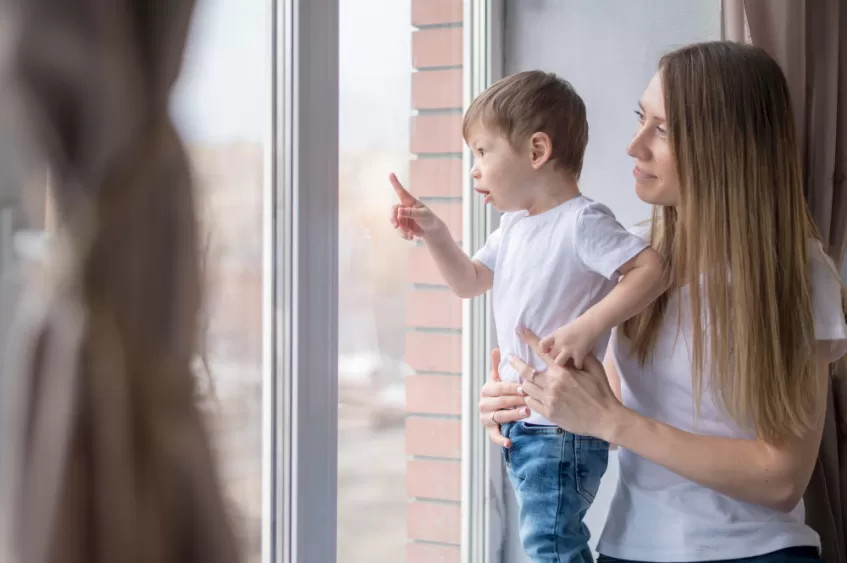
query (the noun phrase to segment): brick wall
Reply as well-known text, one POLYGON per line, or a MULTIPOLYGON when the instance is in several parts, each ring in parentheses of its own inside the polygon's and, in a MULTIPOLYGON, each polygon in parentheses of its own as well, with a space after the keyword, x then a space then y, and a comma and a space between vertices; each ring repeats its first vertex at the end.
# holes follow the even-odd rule
MULTIPOLYGON (((462 316, 461 303, 444 284, 425 248, 421 246, 411 251, 408 276, 410 287, 406 324, 406 361, 416 372, 406 380, 406 431, 408 518, 407 563, 456 563, 460 562, 461 500, 461 420, 462 316)), ((412 0, 412 51, 414 71, 412 75, 412 119, 410 131, 410 190, 443 218, 457 242, 462 236, 462 140, 461 133, 463 38, 462 22, 463 0, 412 0)))

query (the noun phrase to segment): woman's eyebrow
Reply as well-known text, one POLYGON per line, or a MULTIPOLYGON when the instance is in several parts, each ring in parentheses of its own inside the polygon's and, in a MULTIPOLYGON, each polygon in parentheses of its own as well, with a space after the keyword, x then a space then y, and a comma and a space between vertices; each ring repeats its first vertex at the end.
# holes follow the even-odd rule
POLYGON ((648 111, 645 107, 642 101, 638 101, 638 106, 643 113, 648 114, 657 121, 666 122, 666 118, 662 116, 658 115, 653 112, 648 111))

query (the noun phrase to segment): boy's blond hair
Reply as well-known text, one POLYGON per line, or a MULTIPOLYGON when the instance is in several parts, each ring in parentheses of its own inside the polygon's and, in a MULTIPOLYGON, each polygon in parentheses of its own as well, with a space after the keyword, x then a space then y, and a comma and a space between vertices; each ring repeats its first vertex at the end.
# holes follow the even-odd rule
POLYGON ((464 117, 463 126, 463 135, 467 141, 471 128, 479 124, 504 135, 515 149, 537 132, 545 133, 550 137, 552 145, 551 162, 578 178, 581 173, 588 137, 588 127, 585 104, 570 83, 554 74, 536 70, 521 72, 501 79, 487 89, 472 102, 464 117))

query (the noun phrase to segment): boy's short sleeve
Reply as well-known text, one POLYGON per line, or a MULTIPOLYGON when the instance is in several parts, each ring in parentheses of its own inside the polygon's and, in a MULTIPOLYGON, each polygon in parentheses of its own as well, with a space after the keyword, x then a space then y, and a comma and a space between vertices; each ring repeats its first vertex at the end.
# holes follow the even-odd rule
POLYGON ((496 261, 502 237, 502 226, 501 226, 489 235, 484 245, 474 254, 473 259, 480 262, 490 270, 495 272, 496 261))
POLYGON ((610 209, 602 204, 592 202, 581 210, 576 222, 575 244, 577 255, 586 268, 612 281, 619 276, 619 268, 650 246, 645 239, 629 231, 618 222, 610 209))
POLYGON ((494 273, 496 267, 497 257, 504 231, 508 229, 509 225, 515 220, 515 213, 506 213, 501 216, 500 226, 488 236, 485 244, 474 254, 473 259, 480 262, 494 273))

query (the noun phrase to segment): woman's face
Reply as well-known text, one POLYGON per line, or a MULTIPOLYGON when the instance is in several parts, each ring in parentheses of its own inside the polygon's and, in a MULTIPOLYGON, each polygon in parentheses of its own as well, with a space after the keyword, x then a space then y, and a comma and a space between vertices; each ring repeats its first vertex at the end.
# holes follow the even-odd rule
POLYGON ((665 206, 678 206, 680 201, 680 185, 676 165, 668 139, 663 87, 659 72, 651 80, 640 101, 638 113, 639 123, 627 153, 635 159, 635 167, 633 171, 636 182, 636 193, 640 199, 650 204, 665 206))

